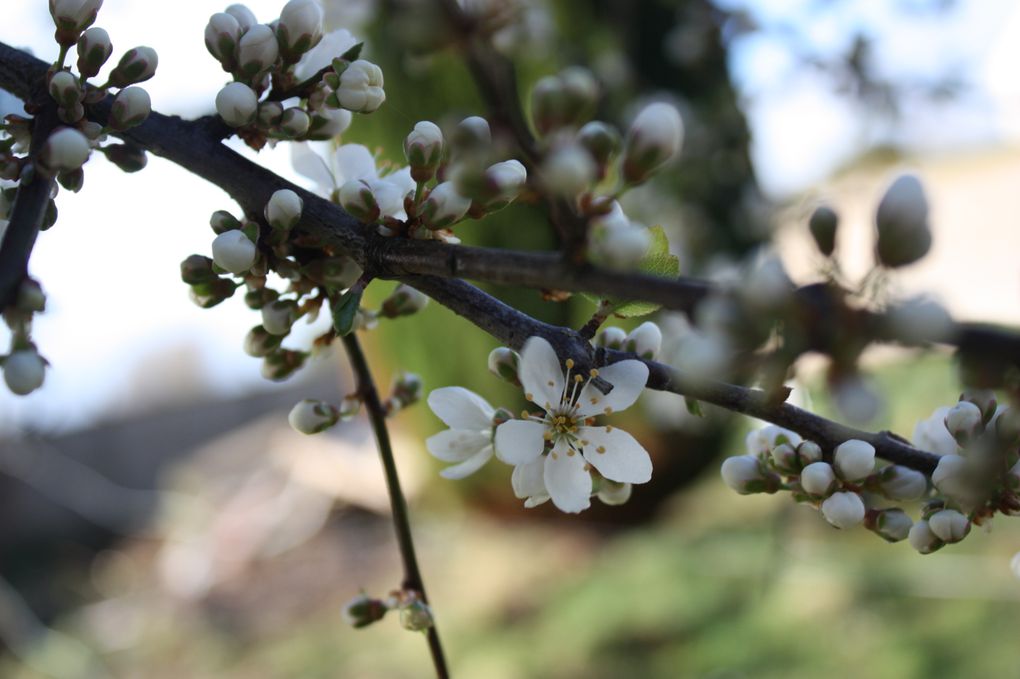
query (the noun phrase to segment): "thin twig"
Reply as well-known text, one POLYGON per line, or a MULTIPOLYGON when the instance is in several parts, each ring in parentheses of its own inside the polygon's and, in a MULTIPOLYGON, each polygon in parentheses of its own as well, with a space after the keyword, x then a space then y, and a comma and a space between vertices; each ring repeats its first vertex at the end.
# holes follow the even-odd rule
MULTIPOLYGON (((366 408, 376 439, 385 475, 393 522, 404 571, 402 588, 416 593, 422 602, 428 603, 423 580, 417 561, 410 524, 408 507, 402 491, 386 423, 386 415, 366 359, 356 335, 352 332, 341 337, 357 380, 358 392, 366 408)), ((449 675, 443 650, 435 623, 427 631, 427 641, 438 679, 447 679, 449 675)))

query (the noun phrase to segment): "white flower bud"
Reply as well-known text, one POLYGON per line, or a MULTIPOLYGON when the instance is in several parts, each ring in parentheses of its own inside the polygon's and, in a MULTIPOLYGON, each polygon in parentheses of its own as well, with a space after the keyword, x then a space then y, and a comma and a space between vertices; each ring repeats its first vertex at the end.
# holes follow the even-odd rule
POLYGON ((847 481, 859 481, 871 474, 875 465, 875 450, 872 445, 864 441, 852 439, 841 444, 835 449, 834 456, 835 467, 843 479, 847 481))
POLYGON ((503 207, 513 201, 523 188, 527 180, 527 171, 523 164, 516 160, 511 159, 490 165, 485 171, 483 176, 484 188, 482 200, 487 210, 493 210, 503 207))
POLYGON ((385 100, 383 71, 377 65, 362 59, 358 59, 350 64, 341 74, 339 87, 336 91, 336 96, 341 108, 360 113, 371 113, 378 109, 385 100))
POLYGON ((540 172, 541 181, 546 190, 552 193, 568 197, 574 197, 591 186, 595 179, 596 169, 594 160, 589 152, 578 144, 568 144, 555 149, 543 161, 540 172))
POLYGON ((281 52, 287 61, 295 62, 306 52, 319 43, 323 34, 323 9, 317 0, 291 0, 283 7, 277 27, 277 33, 281 52))
POLYGON ((421 215, 426 226, 434 230, 447 227, 462 219, 470 207, 471 201, 457 192, 453 182, 447 181, 438 185, 431 190, 421 209, 421 215))
POLYGON ((248 29, 242 36, 238 44, 237 56, 239 72, 248 78, 253 79, 273 66, 279 57, 279 45, 275 34, 272 28, 263 24, 258 24, 248 29))
POLYGON ((887 318, 897 339, 909 344, 923 344, 944 341, 951 336, 953 329, 953 321, 944 307, 934 300, 923 297, 916 297, 905 301, 889 309, 887 313, 887 318))
POLYGON ((968 473, 968 464, 966 458, 954 454, 941 457, 931 477, 933 483, 938 490, 946 495, 955 496, 966 493, 967 488, 965 479, 968 473))
POLYGON ((983 419, 981 410, 974 404, 967 401, 962 401, 950 408, 945 418, 945 425, 947 430, 960 445, 964 446, 983 430, 983 419))
POLYGON ((651 238, 646 228, 630 221, 618 203, 614 201, 610 213, 590 219, 588 236, 589 253, 594 261, 615 269, 625 269, 633 267, 644 257, 651 243, 651 238))
POLYGON ((927 492, 928 484, 925 475, 918 471, 899 465, 889 465, 883 469, 879 481, 881 492, 889 499, 901 501, 908 501, 920 499, 927 492))
POLYGON ((295 226, 301 218, 303 207, 303 201, 293 190, 283 189, 273 193, 265 208, 265 217, 267 221, 273 228, 287 230, 295 226))
POLYGON ((109 120, 109 124, 113 129, 122 131, 141 124, 149 115, 151 111, 151 100, 147 91, 141 87, 131 86, 119 91, 112 104, 109 120))
POLYGON ((241 274, 247 272, 254 264, 257 252, 255 244, 241 230, 231 230, 217 236, 212 243, 213 260, 220 267, 234 274, 241 274))
POLYGON ((662 342, 662 332, 654 322, 646 321, 630 332, 627 336, 623 346, 625 350, 636 354, 641 358, 648 360, 654 360, 658 355, 662 342))
POLYGON ((234 82, 223 87, 217 95, 215 102, 217 111, 226 124, 235 128, 245 126, 253 121, 258 109, 258 102, 256 94, 249 86, 239 82, 234 82))
POLYGON ((599 121, 594 121, 586 124, 578 131, 577 142, 588 151, 595 160, 600 169, 606 165, 614 153, 619 150, 621 143, 621 135, 614 127, 599 121))
POLYGON ((353 216, 361 221, 370 223, 379 219, 381 212, 370 185, 366 180, 352 180, 344 183, 338 193, 338 199, 342 207, 353 216))
POLYGON ((414 314, 426 307, 430 299, 425 294, 408 285, 401 283, 394 290, 384 301, 381 306, 380 310, 382 317, 393 318, 414 314))
POLYGON ((601 330, 597 336, 595 344, 600 347, 605 347, 609 349, 622 350, 627 338, 627 334, 623 329, 614 326, 610 326, 601 330))
POLYGON ((261 310, 262 320, 262 324, 266 331, 272 335, 283 336, 288 334, 295 319, 295 311, 293 302, 283 301, 279 301, 264 305, 261 310))
POLYGON ((20 310, 35 313, 45 311, 46 297, 39 283, 29 278, 25 278, 18 289, 15 306, 20 310))
POLYGON ((721 474, 725 484, 741 495, 760 492, 772 492, 776 489, 778 480, 771 474, 766 474, 762 469, 757 457, 750 455, 728 457, 721 466, 721 474))
POLYGON ((311 123, 311 119, 307 112, 298 107, 292 107, 285 110, 279 124, 278 130, 280 134, 286 138, 293 139, 301 138, 309 131, 311 123))
POLYGON ((931 532, 945 543, 953 543, 961 541, 969 533, 971 525, 966 516, 956 510, 950 509, 944 509, 933 514, 927 519, 931 532))
POLYGON ((492 143, 491 131, 488 122, 480 116, 472 116, 462 120, 455 129, 450 139, 451 147, 455 153, 474 153, 487 149, 492 143))
POLYGON ((77 45, 78 58, 77 64, 80 74, 86 78, 90 78, 96 76, 101 68, 112 54, 112 44, 108 32, 102 28, 93 26, 84 32, 78 40, 77 45))
POLYGON ((922 519, 914 523, 909 532, 908 536, 908 540, 911 546, 917 551, 922 554, 930 554, 945 545, 931 529, 928 521, 922 519))
POLYGON ((65 108, 70 108, 80 103, 82 93, 78 79, 68 71, 62 70, 57 72, 50 78, 48 90, 51 97, 61 106, 65 108))
POLYGON ((972 403, 979 408, 985 421, 990 421, 996 414, 998 407, 998 403, 994 391, 983 389, 966 389, 961 396, 960 400, 972 403))
POLYGON ((26 395, 39 388, 43 383, 45 376, 45 362, 39 354, 33 349, 22 349, 14 351, 5 358, 3 362, 4 379, 10 391, 17 395, 26 395))
POLYGON ((913 521, 903 510, 896 508, 881 510, 875 518, 872 530, 889 542, 899 542, 908 537, 913 526, 913 521))
POLYGON ((224 11, 235 19, 238 23, 242 32, 247 31, 258 23, 254 13, 244 4, 237 3, 227 7, 224 11))
POLYGON ((519 384, 518 373, 519 363, 520 359, 519 355, 508 347, 497 347, 491 351, 488 357, 488 368, 492 373, 513 384, 519 384))
POLYGON ((877 239, 876 252, 879 262, 888 267, 899 267, 913 263, 925 256, 931 247, 932 237, 928 223, 929 206, 921 184, 915 175, 904 175, 897 178, 886 191, 878 207, 876 214, 877 239))
POLYGON ((212 14, 206 26, 204 36, 206 46, 211 55, 219 61, 225 70, 231 71, 236 63, 235 56, 242 32, 241 25, 234 16, 225 12, 212 14))
POLYGON ((335 425, 341 416, 338 408, 319 400, 305 399, 294 405, 288 416, 289 423, 294 430, 307 435, 319 433, 335 425))
POLYGON ((821 510, 824 517, 831 525, 841 529, 851 528, 861 523, 864 519, 866 511, 863 501, 857 493, 844 491, 834 493, 822 503, 821 510))
POLYGON ((628 132, 623 161, 623 176, 628 183, 635 184, 645 181, 652 174, 673 158, 679 151, 683 136, 683 124, 678 111, 673 105, 659 102, 651 104, 644 108, 635 119, 628 132))
POLYGON ((823 457, 821 447, 816 443, 812 441, 802 441, 797 447, 797 453, 801 464, 805 466, 815 462, 821 461, 823 457))
POLYGON ((64 127, 57 130, 48 137, 41 153, 41 162, 49 170, 55 172, 70 172, 81 168, 89 156, 91 150, 87 138, 76 129, 64 127))
POLYGON ((405 139, 404 144, 404 152, 410 166, 412 178, 417 182, 429 181, 434 175, 442 157, 444 142, 442 132, 437 125, 429 121, 419 121, 405 139))
POLYGON ((786 474, 799 473, 801 468, 798 456, 794 447, 787 443, 783 443, 773 448, 771 452, 772 466, 779 471, 786 474))
POLYGON ((401 608, 399 618, 401 626, 410 631, 421 632, 427 630, 432 627, 434 623, 432 613, 430 607, 425 603, 419 600, 416 600, 401 608))
POLYGON ((252 328, 246 336, 243 347, 246 354, 253 357, 260 358, 268 355, 280 347, 282 341, 281 337, 268 333, 263 326, 259 325, 252 328))
POLYGON ((624 504, 630 499, 632 492, 632 484, 614 482, 607 479, 603 479, 597 493, 599 500, 605 504, 611 506, 618 506, 624 504))
POLYGON ((112 86, 121 88, 133 84, 143 82, 153 77, 158 65, 158 56, 155 50, 150 47, 142 46, 131 49, 123 55, 118 64, 109 76, 109 81, 112 86))
POLYGON ((827 497, 834 488, 836 484, 836 479, 835 474, 831 466, 825 462, 814 462, 804 467, 800 474, 800 483, 805 492, 812 496, 821 497, 827 497))
MULTIPOLYGON (((49 9, 55 25, 59 30, 73 33, 74 37, 94 22, 102 4, 102 0, 50 0, 49 9)), ((66 44, 73 44, 73 39, 66 44)))

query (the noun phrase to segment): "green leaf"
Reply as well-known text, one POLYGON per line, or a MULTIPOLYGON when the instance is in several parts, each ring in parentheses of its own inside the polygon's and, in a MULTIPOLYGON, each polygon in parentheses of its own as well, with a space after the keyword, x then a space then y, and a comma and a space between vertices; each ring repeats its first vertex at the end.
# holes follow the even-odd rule
POLYGON ((355 286, 346 292, 332 309, 333 320, 336 331, 341 335, 348 335, 353 329, 355 318, 358 311, 364 290, 360 286, 355 286))
POLYGON ((365 42, 359 42, 344 53, 340 58, 348 61, 352 62, 358 59, 363 48, 365 42))
POLYGON ((700 405, 700 402, 695 399, 689 397, 685 397, 685 403, 688 413, 698 417, 703 417, 704 415, 700 405))
MULTIPOLYGON (((635 271, 651 275, 666 278, 676 278, 680 272, 679 258, 669 253, 669 241, 661 225, 649 228, 651 239, 651 244, 647 253, 638 265, 635 271)), ((611 306, 611 313, 619 317, 628 318, 646 315, 652 313, 660 308, 660 304, 650 302, 607 299, 611 306)), ((596 296, 585 294, 586 298, 597 304, 603 301, 596 296)))

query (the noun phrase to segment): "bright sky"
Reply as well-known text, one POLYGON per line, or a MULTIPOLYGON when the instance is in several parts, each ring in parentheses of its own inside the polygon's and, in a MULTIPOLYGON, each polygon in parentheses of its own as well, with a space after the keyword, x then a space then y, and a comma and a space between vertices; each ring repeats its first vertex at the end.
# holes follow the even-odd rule
MULTIPOLYGON (((138 399, 139 378, 153 385, 207 380, 214 389, 231 392, 266 383, 259 377, 259 362, 241 352, 242 338, 258 317, 235 298, 210 311, 192 305, 177 270, 180 260, 194 252, 208 254, 212 236, 207 219, 214 210, 235 208, 221 191, 154 157, 144 172, 125 176, 99 156, 87 165, 84 191, 76 195, 63 191, 58 199, 60 222, 39 239, 30 268, 50 297, 47 312, 36 321, 35 340, 52 364, 43 389, 28 397, 16 398, 0 387, 0 430, 31 426, 74 427, 108 411, 130 408, 138 399), (160 357, 189 342, 197 359, 192 371, 160 357), (144 363, 146 373, 140 378, 133 374, 144 363)), ((961 1, 947 16, 903 23, 890 13, 884 0, 824 3, 807 0, 760 1, 728 0, 733 6, 751 5, 768 28, 795 16, 796 33, 821 50, 839 49, 850 35, 848 27, 866 24, 879 34, 879 64, 898 73, 932 74, 948 64, 960 65, 978 89, 973 98, 983 105, 956 105, 946 114, 925 116, 914 129, 915 144, 1016 140, 1020 132, 1020 83, 1015 74, 1020 58, 1020 9, 1010 0, 961 1)), ((859 113, 838 100, 823 79, 798 73, 786 43, 775 37, 762 36, 741 40, 734 52, 734 74, 748 100, 755 142, 753 152, 764 187, 778 195, 801 189, 820 179, 855 152, 868 137, 859 113)), ((158 111, 193 116, 208 113, 225 76, 206 51, 201 38, 208 15, 220 6, 209 3, 178 3, 171 12, 154 12, 153 4, 127 0, 105 0, 98 24, 110 31, 117 56, 134 45, 152 45, 161 57, 156 78, 145 84, 158 111)), ((29 48, 46 60, 56 55, 50 21, 44 0, 21 0, 5 4, 0 41, 29 48)), ((284 0, 255 0, 247 4, 265 22, 276 16, 284 0)), ((288 172, 285 156, 277 154, 269 164, 277 171, 288 172)), ((1 330, 0 345, 6 347, 7 334, 1 330)))

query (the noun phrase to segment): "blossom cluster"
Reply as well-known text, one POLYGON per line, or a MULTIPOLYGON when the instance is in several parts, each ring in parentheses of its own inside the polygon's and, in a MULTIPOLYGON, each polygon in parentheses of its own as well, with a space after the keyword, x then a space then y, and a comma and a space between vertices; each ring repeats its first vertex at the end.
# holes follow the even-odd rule
POLYGON ((930 479, 921 472, 894 463, 876 468, 875 449, 869 442, 853 439, 842 442, 827 456, 818 444, 774 425, 750 432, 746 440, 747 454, 726 459, 721 470, 725 483, 740 494, 790 492, 795 501, 816 507, 831 525, 845 530, 861 524, 891 543, 906 539, 917 552, 928 554, 965 538, 974 524, 979 524, 999 512, 1009 515, 1020 513, 1020 420, 1015 409, 998 407, 992 392, 967 391, 955 406, 937 409, 931 418, 918 424, 914 436, 917 445, 941 457, 930 479), (889 503, 921 502, 920 517, 916 522, 901 508, 889 503))
MULTIPOLYGON (((11 216, 15 192, 22 180, 30 181, 36 175, 56 180, 65 189, 78 192, 84 184, 83 167, 95 149, 126 172, 141 170, 147 162, 144 153, 130 145, 106 143, 108 133, 121 133, 144 122, 151 112, 149 92, 136 85, 153 77, 158 60, 155 50, 142 46, 126 51, 101 85, 94 80, 113 53, 110 36, 103 28, 94 25, 103 0, 50 0, 49 9, 55 28, 54 38, 59 46, 59 55, 46 75, 46 89, 55 113, 55 123, 36 153, 29 154, 35 120, 12 112, 0 120, 0 241, 11 216), (115 91, 105 124, 98 123, 88 115, 111 91, 115 91), (68 58, 73 49, 77 57, 69 66, 68 58)), ((43 384, 47 362, 39 353, 31 338, 32 316, 44 310, 46 299, 38 282, 26 277, 19 286, 13 303, 3 310, 4 320, 13 332, 9 352, 0 356, 5 382, 13 394, 24 395, 33 392, 43 384)), ((55 186, 41 224, 43 230, 50 228, 56 221, 55 186)))

